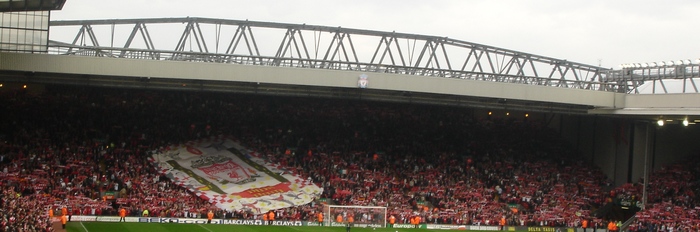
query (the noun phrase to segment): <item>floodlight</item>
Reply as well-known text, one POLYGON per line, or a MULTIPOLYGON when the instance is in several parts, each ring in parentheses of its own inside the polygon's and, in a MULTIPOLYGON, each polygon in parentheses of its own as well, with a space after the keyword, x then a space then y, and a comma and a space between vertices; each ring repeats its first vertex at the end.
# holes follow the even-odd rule
POLYGON ((660 119, 657 121, 657 123, 659 126, 663 126, 664 125, 664 121, 660 119))
POLYGON ((684 126, 688 126, 689 124, 689 120, 688 122, 687 118, 683 120, 683 124, 684 126))

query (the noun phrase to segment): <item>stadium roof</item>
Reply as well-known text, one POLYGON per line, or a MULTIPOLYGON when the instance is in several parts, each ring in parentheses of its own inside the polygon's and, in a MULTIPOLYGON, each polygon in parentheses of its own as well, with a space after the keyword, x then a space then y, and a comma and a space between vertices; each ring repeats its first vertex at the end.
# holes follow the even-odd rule
POLYGON ((42 11, 61 10, 66 1, 67 0, 0 0, 0 12, 7 12, 30 11, 42 11))

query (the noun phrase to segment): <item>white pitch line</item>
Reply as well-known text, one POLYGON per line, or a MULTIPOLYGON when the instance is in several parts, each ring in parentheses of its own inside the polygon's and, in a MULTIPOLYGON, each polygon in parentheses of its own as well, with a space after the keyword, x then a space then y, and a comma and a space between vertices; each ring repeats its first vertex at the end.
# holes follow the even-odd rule
POLYGON ((87 228, 84 226, 82 222, 80 222, 80 224, 85 231, 85 232, 89 232, 87 228))
POLYGON ((196 224, 199 226, 210 232, 214 232, 213 231, 205 227, 201 224, 196 224))

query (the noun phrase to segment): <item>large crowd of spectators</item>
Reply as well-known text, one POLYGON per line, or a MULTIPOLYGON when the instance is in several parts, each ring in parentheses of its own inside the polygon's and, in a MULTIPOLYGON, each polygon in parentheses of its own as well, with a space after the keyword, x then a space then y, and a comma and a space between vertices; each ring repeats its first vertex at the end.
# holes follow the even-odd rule
POLYGON ((22 193, 15 191, 17 186, 10 186, 4 185, 0 187, 2 191, 0 203, 0 231, 17 232, 21 231, 34 232, 38 232, 53 231, 52 224, 48 214, 45 213, 47 209, 46 204, 51 198, 48 194, 31 194, 24 197, 22 193))
MULTIPOLYGON (((584 219, 600 223, 591 216, 592 210, 604 204, 607 196, 602 187, 608 183, 600 170, 570 157, 572 152, 556 133, 538 122, 520 118, 478 118, 467 108, 330 99, 290 98, 195 92, 179 92, 49 86, 42 92, 10 91, 0 92, 0 127, 2 143, 0 147, 0 187, 16 198, 27 199, 24 204, 42 205, 31 212, 12 211, 19 205, 7 208, 0 219, 5 225, 16 226, 43 220, 49 207, 58 211, 65 206, 72 215, 114 215, 119 207, 127 208, 130 215, 139 216, 147 209, 150 216, 197 217, 214 208, 217 217, 252 218, 259 216, 244 210, 222 210, 158 174, 148 160, 149 155, 169 145, 222 134, 237 138, 244 145, 270 160, 288 167, 296 173, 312 180, 324 188, 323 198, 334 204, 351 205, 386 206, 399 223, 405 223, 416 213, 429 223, 494 225, 505 216, 509 225, 577 226, 584 219)), ((316 201, 306 205, 277 210, 277 220, 314 220, 323 207, 316 201)), ((11 198, 3 197, 3 206, 8 205, 11 198)), ((676 187, 674 194, 684 191, 676 187)))
MULTIPOLYGON (((649 178, 647 190, 647 203, 644 210, 637 212, 636 216, 637 220, 629 226, 631 231, 700 231, 700 199, 698 195, 700 192, 700 157, 692 156, 682 162, 675 164, 666 166, 654 172, 649 178)), ((637 205, 643 208, 643 187, 644 181, 643 179, 636 183, 630 183, 617 187, 614 191, 615 198, 623 205, 637 205)))

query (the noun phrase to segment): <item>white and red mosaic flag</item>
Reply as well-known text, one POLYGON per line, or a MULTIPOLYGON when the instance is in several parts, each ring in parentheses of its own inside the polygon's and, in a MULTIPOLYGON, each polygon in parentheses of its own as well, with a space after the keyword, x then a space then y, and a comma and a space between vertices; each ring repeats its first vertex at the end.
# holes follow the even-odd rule
POLYGON ((269 162, 257 154, 245 148, 231 138, 221 137, 216 137, 197 141, 192 141, 182 145, 171 146, 152 156, 151 160, 161 173, 172 179, 174 183, 185 187, 199 196, 210 201, 220 208, 231 210, 247 209, 257 213, 262 213, 271 210, 306 204, 322 194, 322 188, 278 164, 269 162))

